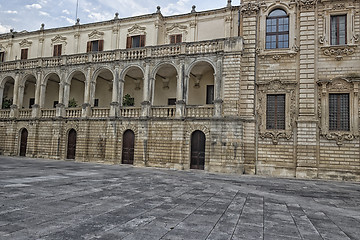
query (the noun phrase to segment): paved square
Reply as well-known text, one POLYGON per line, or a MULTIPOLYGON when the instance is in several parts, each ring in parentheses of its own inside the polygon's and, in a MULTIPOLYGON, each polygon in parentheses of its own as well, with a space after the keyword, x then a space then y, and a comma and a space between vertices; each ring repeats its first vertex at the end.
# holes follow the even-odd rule
POLYGON ((267 178, 257 176, 213 174, 200 171, 178 171, 115 165, 107 165, 38 159, 8 157, 0 156, 0 239, 160 239, 309 239, 313 240, 320 239, 360 239, 360 184, 329 181, 319 181, 267 178))

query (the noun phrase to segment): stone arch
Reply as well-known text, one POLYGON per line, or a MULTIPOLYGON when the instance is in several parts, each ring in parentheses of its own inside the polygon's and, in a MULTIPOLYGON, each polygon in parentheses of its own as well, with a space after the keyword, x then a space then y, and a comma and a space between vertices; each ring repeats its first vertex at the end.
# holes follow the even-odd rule
POLYGON ((80 68, 76 68, 72 70, 68 73, 68 74, 65 81, 66 83, 70 84, 71 81, 75 74, 79 73, 79 72, 83 74, 86 77, 87 74, 86 71, 80 68))
POLYGON ((31 108, 33 104, 35 104, 35 96, 37 80, 36 74, 35 74, 31 72, 27 72, 21 79, 19 83, 19 93, 18 91, 19 96, 19 100, 18 104, 19 108, 31 108))
POLYGON ((112 100, 112 92, 114 76, 114 71, 110 68, 106 66, 99 66, 94 72, 92 80, 90 95, 90 105, 94 107, 110 107, 110 104, 112 100))
POLYGON ((137 136, 138 138, 139 130, 138 132, 138 128, 135 124, 129 123, 121 125, 119 129, 122 136, 126 130, 132 130, 134 133, 136 138, 137 136))
POLYGON ((0 86, 0 109, 5 108, 10 108, 10 104, 11 106, 14 102, 14 92, 15 78, 11 76, 9 75, 1 79, 0 86), (2 101, 5 100, 5 102, 2 101), (4 102, 4 107, 3 105, 4 102))
POLYGON ((40 107, 43 108, 54 108, 57 106, 55 105, 59 103, 59 98, 60 86, 61 78, 59 73, 55 71, 51 72, 48 72, 44 77, 43 81, 41 85, 40 100, 40 107))
POLYGON ((151 75, 151 79, 154 79, 154 82, 151 82, 151 101, 154 106, 162 106, 175 105, 177 98, 178 76, 179 71, 177 66, 172 62, 163 61, 165 62, 158 63, 153 70, 151 75))
POLYGON ((140 107, 143 100, 144 88, 144 69, 139 65, 130 65, 123 69, 123 70, 120 75, 121 76, 121 80, 119 84, 123 86, 119 88, 123 91, 119 94, 119 102, 120 102, 122 106, 124 102, 127 106, 131 106, 140 107), (126 96, 126 101, 123 101, 123 96, 126 96))
POLYGON ((273 11, 277 9, 279 9, 283 10, 288 14, 289 14, 290 6, 289 8, 288 4, 282 2, 280 3, 273 3, 268 6, 264 12, 266 17, 273 11))
POLYGON ((200 105, 213 104, 215 97, 215 84, 216 68, 214 62, 207 58, 203 58, 194 61, 190 64, 186 72, 186 94, 185 98, 188 105, 200 105))

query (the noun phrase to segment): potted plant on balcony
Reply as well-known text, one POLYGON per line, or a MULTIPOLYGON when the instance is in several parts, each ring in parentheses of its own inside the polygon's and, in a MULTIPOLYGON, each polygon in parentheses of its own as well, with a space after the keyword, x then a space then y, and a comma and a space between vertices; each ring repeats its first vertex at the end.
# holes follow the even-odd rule
POLYGON ((69 106, 69 108, 73 108, 77 107, 77 101, 73 98, 69 100, 68 108, 69 106))
POLYGON ((7 97, 4 97, 2 103, 2 109, 10 109, 10 105, 11 106, 13 101, 11 100, 13 99, 7 99, 7 97))
POLYGON ((132 95, 126 94, 123 98, 123 106, 134 106, 134 98, 132 97, 130 96, 132 95))

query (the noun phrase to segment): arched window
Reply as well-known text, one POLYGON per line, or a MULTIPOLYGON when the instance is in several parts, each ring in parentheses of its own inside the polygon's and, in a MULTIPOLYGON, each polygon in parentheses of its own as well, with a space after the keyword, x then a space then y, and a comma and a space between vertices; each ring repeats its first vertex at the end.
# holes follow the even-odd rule
POLYGON ((289 47, 289 18, 287 14, 284 10, 278 9, 276 9, 271 12, 267 18, 266 23, 266 49, 287 48, 289 47))

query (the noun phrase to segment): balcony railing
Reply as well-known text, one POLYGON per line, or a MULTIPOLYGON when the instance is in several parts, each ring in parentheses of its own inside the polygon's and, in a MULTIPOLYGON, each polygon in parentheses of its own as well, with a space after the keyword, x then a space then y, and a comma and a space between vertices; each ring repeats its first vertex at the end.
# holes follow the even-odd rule
POLYGON ((56 116, 56 109, 41 109, 41 118, 52 118, 56 116))
POLYGON ((71 118, 80 118, 82 114, 82 109, 74 108, 70 108, 66 109, 66 117, 71 118))
POLYGON ((4 118, 2 119, 6 118, 9 118, 10 116, 10 109, 2 109, 4 110, 0 110, 0 118, 4 118))
POLYGON ((93 108, 92 111, 92 117, 97 118, 104 118, 109 117, 110 109, 108 108, 93 108))
POLYGON ((140 117, 140 114, 141 108, 131 107, 123 107, 119 109, 121 110, 120 111, 119 113, 120 117, 133 118, 140 117))
POLYGON ((124 49, 120 49, 109 51, 96 52, 71 55, 66 55, 59 57, 48 57, 24 60, 11 61, 0 63, 0 71, 9 71, 19 69, 33 69, 39 67, 55 67, 65 65, 73 65, 97 62, 95 63, 124 60, 138 60, 148 58, 166 57, 168 56, 185 55, 204 54, 221 52, 225 50, 225 39, 217 39, 215 40, 197 42, 185 42, 177 44, 155 46, 151 46, 140 48, 124 49))
POLYGON ((212 106, 187 106, 186 109, 186 117, 212 117, 214 114, 214 107, 212 106))
POLYGON ((21 109, 19 112, 19 117, 20 119, 24 119, 31 118, 32 116, 32 109, 21 109))
POLYGON ((152 117, 170 118, 174 118, 176 113, 176 107, 174 106, 163 106, 159 107, 152 107, 152 117))

